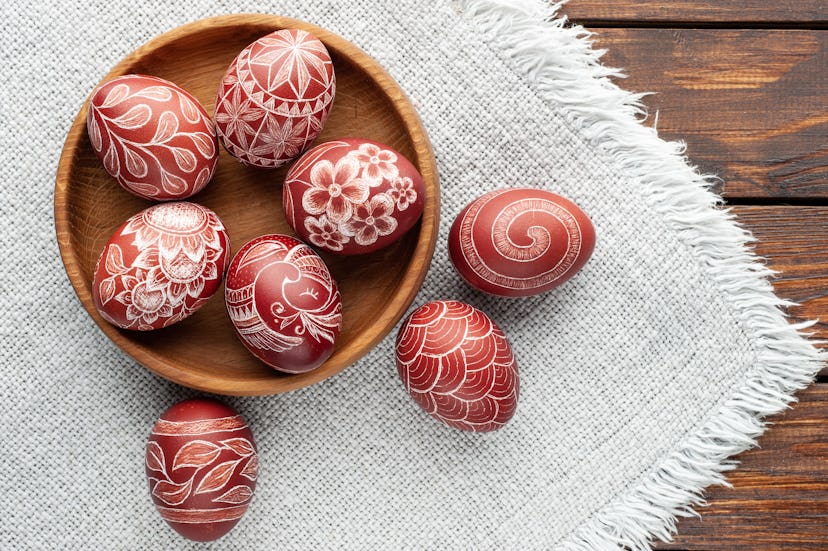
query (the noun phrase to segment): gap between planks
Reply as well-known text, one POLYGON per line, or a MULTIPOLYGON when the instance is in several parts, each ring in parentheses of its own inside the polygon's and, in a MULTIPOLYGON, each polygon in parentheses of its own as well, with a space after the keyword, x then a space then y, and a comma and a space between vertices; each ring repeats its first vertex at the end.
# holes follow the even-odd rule
POLYGON ((673 29, 726 30, 828 30, 828 22, 781 22, 759 21, 692 21, 652 19, 646 20, 620 20, 598 19, 587 19, 572 17, 570 21, 588 28, 609 28, 673 29))
POLYGON ((728 196, 726 193, 723 197, 725 202, 724 207, 737 206, 778 206, 782 207, 786 206, 797 207, 823 207, 828 206, 828 197, 823 197, 795 196, 791 197, 779 196, 728 196))

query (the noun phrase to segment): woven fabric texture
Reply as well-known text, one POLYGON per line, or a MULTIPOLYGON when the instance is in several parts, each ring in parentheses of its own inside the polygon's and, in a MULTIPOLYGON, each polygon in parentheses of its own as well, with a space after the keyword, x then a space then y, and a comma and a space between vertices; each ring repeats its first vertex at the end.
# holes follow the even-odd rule
POLYGON ((576 115, 531 84, 503 51, 452 3, 305 0, 144 3, 119 0, 56 3, 10 1, 2 6, 2 103, 0 226, 5 257, 0 266, 0 435, 0 548, 186 548, 186 543, 162 521, 151 503, 144 474, 144 447, 153 422, 171 403, 197 394, 159 378, 128 358, 98 330, 78 301, 63 270, 54 233, 53 182, 62 143, 78 109, 98 81, 125 55, 156 35, 190 21, 224 13, 264 12, 295 17, 326 27, 357 44, 384 65, 416 103, 437 155, 442 191, 440 238, 431 270, 415 304, 438 298, 462 299, 486 311, 507 333, 519 362, 522 392, 516 417, 504 430, 484 435, 461 433, 433 422, 406 395, 393 366, 393 333, 365 358, 341 374, 311 388, 278 396, 226 400, 249 419, 260 449, 261 474, 249 514, 214 548, 548 548, 564 544, 601 512, 635 488, 727 402, 757 366, 757 345, 731 295, 737 291, 722 289, 690 243, 654 205, 649 191, 626 172, 618 154, 575 125, 576 115), (541 187, 569 196, 591 215, 599 239, 592 259, 578 276, 551 294, 522 300, 497 299, 474 292, 457 277, 448 261, 446 238, 452 219, 471 199, 491 189, 513 185, 541 187))

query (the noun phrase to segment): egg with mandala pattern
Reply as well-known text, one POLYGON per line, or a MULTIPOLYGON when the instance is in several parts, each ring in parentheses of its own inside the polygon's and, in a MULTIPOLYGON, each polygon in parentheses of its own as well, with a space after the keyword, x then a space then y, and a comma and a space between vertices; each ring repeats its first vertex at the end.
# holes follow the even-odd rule
POLYGON ((239 521, 248 508, 255 491, 259 467, 257 448, 251 431, 245 419, 232 408, 216 400, 196 398, 179 402, 162 414, 153 427, 146 447, 145 469, 153 502, 164 520, 184 537, 197 541, 213 541, 228 533, 239 521))
POLYGON ((450 426, 464 431, 487 432, 502 428, 513 416, 517 406, 519 391, 518 368, 509 342, 499 327, 483 312, 467 304, 457 301, 434 301, 421 306, 411 313, 399 330, 396 342, 396 363, 399 375, 406 389, 417 404, 434 418, 450 426))
POLYGON ((213 177, 218 157, 218 145, 214 126, 207 112, 194 97, 174 83, 156 77, 132 74, 115 78, 104 83, 95 90, 90 98, 87 116, 87 131, 94 151, 106 170, 126 190, 143 198, 160 201, 185 199, 201 191, 213 177))
POLYGON ((246 47, 230 64, 219 86, 216 99, 215 117, 218 136, 229 153, 244 164, 264 168, 279 167, 299 155, 321 132, 332 108, 336 86, 334 68, 329 54, 322 42, 306 31, 297 29, 283 29, 264 36, 246 47))
POLYGON ((221 221, 213 211, 192 202, 173 202, 154 205, 131 217, 112 234, 101 253, 95 270, 92 288, 94 304, 104 319, 121 328, 145 331, 166 327, 186 318, 198 310, 219 289, 229 258, 229 238, 221 221))
POLYGON ((245 244, 234 257, 228 270, 225 289, 225 300, 228 313, 238 336, 246 348, 264 363, 279 371, 290 373, 303 373, 319 367, 332 353, 342 325, 342 306, 339 290, 322 258, 310 247, 289 235, 273 234, 259 237, 245 244))
POLYGON ((529 188, 509 188, 487 193, 473 201, 456 217, 449 234, 449 250, 450 258, 457 271, 471 286, 490 294, 508 297, 517 297, 535 295, 554 289, 574 276, 589 260, 595 245, 595 229, 585 212, 570 200, 546 190, 529 188))
POLYGON ((303 155, 289 170, 283 188, 283 205, 287 220, 298 234, 306 241, 317 247, 336 254, 349 255, 369 253, 385 247, 398 240, 416 224, 423 212, 425 188, 421 175, 408 159, 387 145, 366 139, 345 138, 320 144, 303 155))

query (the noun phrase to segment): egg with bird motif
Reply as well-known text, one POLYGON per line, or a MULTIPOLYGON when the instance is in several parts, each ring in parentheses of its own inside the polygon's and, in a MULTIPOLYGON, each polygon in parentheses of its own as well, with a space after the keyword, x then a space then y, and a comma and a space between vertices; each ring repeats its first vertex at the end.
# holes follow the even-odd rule
POLYGON ((279 371, 289 373, 303 373, 317 368, 331 355, 342 324, 342 306, 339 290, 322 258, 307 245, 291 236, 274 234, 259 237, 245 244, 231 261, 226 279, 225 298, 228 313, 238 336, 245 347, 265 364, 279 371))

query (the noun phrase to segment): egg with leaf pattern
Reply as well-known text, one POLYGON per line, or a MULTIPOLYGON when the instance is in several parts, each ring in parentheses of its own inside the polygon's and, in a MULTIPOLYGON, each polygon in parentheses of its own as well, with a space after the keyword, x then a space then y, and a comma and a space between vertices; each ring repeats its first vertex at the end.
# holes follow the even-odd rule
POLYGON ((248 508, 256 487, 259 463, 256 445, 247 421, 235 410, 216 400, 197 398, 177 403, 164 412, 153 426, 145 452, 145 468, 152 500, 164 520, 181 535, 194 541, 212 541, 224 536, 237 524, 248 508))
POLYGON ((109 174, 126 190, 142 198, 159 201, 185 199, 201 191, 213 177, 218 159, 218 143, 213 123, 203 106, 189 93, 174 83, 152 76, 130 74, 115 78, 100 85, 91 95, 87 117, 87 130, 93 150, 109 174))

